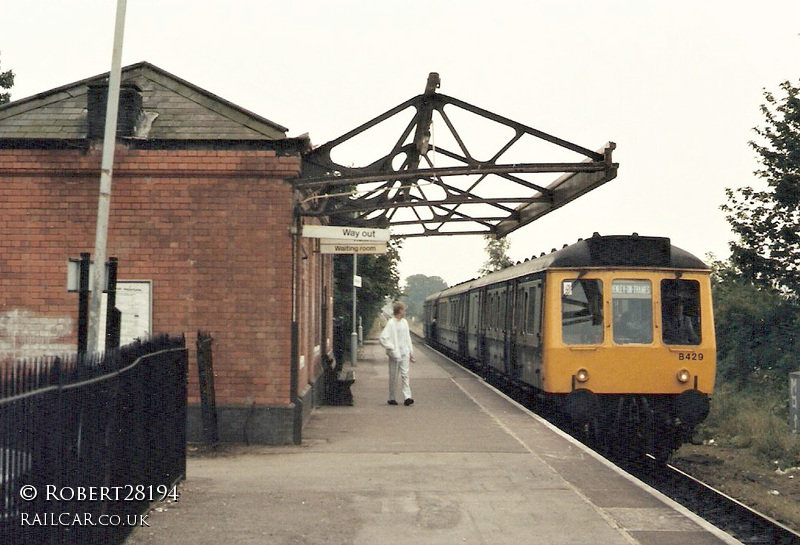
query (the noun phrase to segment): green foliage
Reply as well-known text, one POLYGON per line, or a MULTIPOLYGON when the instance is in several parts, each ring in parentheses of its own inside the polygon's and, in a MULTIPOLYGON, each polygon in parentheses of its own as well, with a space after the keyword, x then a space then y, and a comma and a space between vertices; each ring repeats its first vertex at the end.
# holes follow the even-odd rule
MULTIPOLYGON (((400 243, 394 240, 389 243, 389 249, 386 255, 364 255, 358 256, 357 274, 362 277, 362 287, 357 289, 357 314, 361 316, 364 329, 368 330, 377 317, 386 298, 396 298, 400 296, 398 263, 400 243)), ((335 292, 334 297, 334 319, 343 320, 346 331, 351 331, 353 259, 353 255, 335 255, 334 262, 335 292)))
POLYGON ((712 262, 712 279, 718 363, 717 384, 709 417, 699 431, 723 444, 749 449, 766 460, 777 460, 785 465, 800 465, 800 438, 792 434, 788 427, 789 373, 800 369, 800 209, 800 88, 785 81, 780 87, 787 95, 778 101, 771 92, 765 92, 766 103, 760 108, 766 119, 766 127, 754 129, 762 141, 749 143, 759 156, 761 167, 755 174, 767 183, 765 191, 747 187, 737 190, 727 189, 728 204, 722 206, 737 240, 730 243, 732 253, 729 262, 712 262))
MULTIPOLYGON (((9 70, 4 72, 0 71, 0 89, 11 89, 14 83, 14 75, 13 71, 9 70)), ((0 104, 4 104, 10 101, 10 93, 6 92, 4 93, 0 93, 0 104)))
POLYGON ((791 433, 788 423, 788 374, 800 368, 800 304, 797 299, 777 290, 749 281, 732 262, 712 261, 712 282, 717 349, 717 385, 711 405, 711 413, 699 430, 700 434, 723 445, 749 449, 756 455, 767 461, 779 460, 784 466, 797 465, 800 461, 800 439, 791 433))
POLYGON ((699 429, 697 434, 706 439, 712 439, 722 446, 749 449, 756 455, 769 462, 778 461, 782 467, 790 467, 800 465, 800 437, 794 435, 788 425, 786 397, 781 393, 757 388, 739 389, 731 384, 724 383, 716 389, 709 416, 699 429))
POLYGON ((485 249, 488 255, 488 258, 479 271, 480 276, 493 272, 498 271, 513 265, 513 261, 509 258, 507 254, 510 244, 507 238, 497 239, 494 235, 488 234, 483 236, 486 241, 486 245, 485 249))
POLYGON ((406 280, 406 285, 404 290, 402 300, 408 305, 407 316, 422 319, 423 315, 423 307, 425 299, 430 295, 438 292, 448 287, 446 282, 440 276, 434 276, 430 277, 422 274, 410 275, 406 280))
POLYGON ((770 289, 749 282, 740 275, 730 263, 714 262, 713 267, 714 283, 713 290, 719 378, 733 383, 740 389, 749 386, 774 384, 778 387, 785 384, 789 372, 796 371, 800 365, 800 303, 795 299, 770 289))
POLYGON ((730 243, 733 263, 747 280, 761 286, 777 288, 798 296, 800 292, 800 176, 800 88, 787 81, 780 86, 787 96, 779 100, 770 92, 764 91, 766 102, 761 108, 766 120, 765 127, 755 129, 762 142, 751 141, 750 145, 758 154, 762 168, 754 173, 766 182, 768 189, 761 191, 748 187, 736 190, 726 189, 729 203, 721 207, 727 214, 727 219, 739 239, 730 243))

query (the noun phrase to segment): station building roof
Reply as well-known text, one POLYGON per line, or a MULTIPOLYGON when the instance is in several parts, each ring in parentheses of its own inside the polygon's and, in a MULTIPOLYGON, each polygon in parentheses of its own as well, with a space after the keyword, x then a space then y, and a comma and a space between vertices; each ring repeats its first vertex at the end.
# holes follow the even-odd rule
MULTIPOLYGON (((130 132, 117 135, 137 140, 204 141, 286 141, 287 128, 245 109, 147 62, 139 63, 122 68, 120 116, 124 115, 126 96, 131 98, 132 117, 130 132)), ((107 89, 109 73, 104 73, 0 106, 0 140, 80 140, 92 137, 92 117, 104 125, 105 101, 92 100, 93 91, 107 89), (102 111, 93 112, 92 102, 102 104, 102 111)))

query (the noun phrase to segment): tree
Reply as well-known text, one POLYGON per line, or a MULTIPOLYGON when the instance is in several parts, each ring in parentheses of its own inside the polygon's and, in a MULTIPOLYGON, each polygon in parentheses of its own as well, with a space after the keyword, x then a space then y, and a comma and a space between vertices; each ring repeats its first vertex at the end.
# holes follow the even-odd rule
MULTIPOLYGON (((0 89, 11 89, 14 83, 14 75, 13 71, 9 70, 4 72, 0 71, 0 89)), ((6 103, 10 101, 10 93, 6 92, 4 93, 0 93, 0 105, 6 103)))
POLYGON ((732 262, 746 279, 760 286, 775 288, 796 296, 800 294, 800 178, 800 88, 787 81, 779 86, 787 95, 780 100, 768 91, 763 92, 767 102, 760 107, 766 119, 766 127, 754 129, 762 142, 750 141, 750 145, 758 154, 762 168, 754 173, 766 182, 767 189, 759 190, 749 187, 726 191, 729 202, 721 207, 727 213, 726 217, 738 239, 730 243, 732 262))
POLYGON ((415 274, 406 278, 406 284, 402 300, 408 305, 407 316, 419 319, 423 318, 423 307, 425 299, 430 295, 438 292, 448 287, 446 282, 440 276, 428 276, 420 274, 415 274))
POLYGON ((483 235, 486 241, 486 245, 485 249, 488 255, 488 258, 479 271, 479 275, 483 275, 498 271, 513 265, 513 263, 507 254, 510 244, 507 238, 498 239, 493 234, 483 235))
MULTIPOLYGON (((357 289, 357 314, 362 317, 362 323, 366 333, 377 317, 386 298, 396 298, 400 296, 398 263, 399 257, 400 241, 392 240, 386 255, 358 255, 358 275, 362 277, 362 287, 357 289)), ((344 328, 346 333, 352 332, 352 297, 353 255, 335 255, 334 262, 335 292, 334 297, 334 319, 339 327, 344 328)))
POLYGON ((712 268, 713 294, 719 377, 735 384, 740 389, 749 386, 764 386, 782 389, 787 385, 786 374, 795 370, 800 359, 800 338, 796 335, 800 328, 800 305, 796 300, 789 298, 771 289, 760 287, 741 277, 735 267, 729 262, 713 261, 712 268))

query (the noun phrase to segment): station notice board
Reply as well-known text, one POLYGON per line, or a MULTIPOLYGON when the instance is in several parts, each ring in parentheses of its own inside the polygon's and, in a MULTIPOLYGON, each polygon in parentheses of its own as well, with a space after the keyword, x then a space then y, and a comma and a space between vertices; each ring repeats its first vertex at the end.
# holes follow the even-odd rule
MULTIPOLYGON (((126 280, 117 282, 116 291, 116 307, 121 313, 120 336, 120 345, 126 345, 137 339, 145 339, 150 337, 152 333, 152 282, 148 280, 126 280)), ((105 344, 105 333, 107 302, 107 294, 103 293, 98 340, 98 350, 103 351, 105 344)))

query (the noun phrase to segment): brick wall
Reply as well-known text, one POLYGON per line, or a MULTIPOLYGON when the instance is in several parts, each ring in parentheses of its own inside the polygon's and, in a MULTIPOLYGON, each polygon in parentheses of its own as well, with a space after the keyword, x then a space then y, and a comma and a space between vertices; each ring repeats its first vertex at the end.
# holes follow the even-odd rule
MULTIPOLYGON (((296 154, 281 156, 274 151, 162 150, 129 149, 118 144, 114 170, 107 255, 119 257, 119 280, 152 280, 154 333, 185 333, 190 347, 199 329, 213 333, 217 402, 236 406, 290 404, 290 341, 292 277, 291 228, 293 203, 291 185, 284 181, 299 175, 300 159, 296 154)), ((75 350, 77 294, 65 292, 66 261, 93 250, 99 180, 100 150, 56 150, 0 149, 0 354, 7 359, 75 350)), ((319 297, 313 304, 309 297, 320 296, 324 259, 306 247, 307 260, 298 254, 303 285, 300 352, 307 363, 299 379, 300 389, 318 374, 318 341, 313 330, 319 322, 319 297)), ((198 403, 196 367, 190 370, 190 403, 198 403)))
POLYGON ((299 372, 300 391, 304 384, 312 383, 322 371, 322 355, 332 351, 332 305, 329 298, 333 296, 332 277, 332 256, 324 256, 319 253, 319 239, 301 238, 298 288, 299 292, 299 349, 303 360, 299 372), (327 307, 327 312, 323 315, 323 306, 327 307), (323 318, 327 323, 322 323, 323 318))

